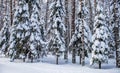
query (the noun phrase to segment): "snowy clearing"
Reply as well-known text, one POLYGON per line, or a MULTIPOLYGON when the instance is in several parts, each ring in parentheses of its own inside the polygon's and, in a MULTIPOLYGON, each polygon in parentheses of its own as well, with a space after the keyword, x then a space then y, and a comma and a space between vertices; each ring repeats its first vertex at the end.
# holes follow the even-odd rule
POLYGON ((48 57, 41 60, 43 62, 31 63, 23 63, 23 62, 19 60, 15 60, 15 62, 11 62, 10 63, 9 58, 6 58, 0 57, 0 73, 120 73, 120 69, 116 68, 115 67, 114 63, 115 63, 113 60, 109 61, 109 64, 102 64, 102 69, 98 69, 97 64, 96 66, 92 66, 92 68, 90 68, 88 61, 85 66, 82 67, 82 66, 78 64, 78 62, 77 60, 77 64, 73 64, 71 63, 71 59, 69 59, 68 63, 65 63, 61 57, 60 60, 59 65, 56 65, 55 62, 55 58, 52 56, 48 56, 48 57))

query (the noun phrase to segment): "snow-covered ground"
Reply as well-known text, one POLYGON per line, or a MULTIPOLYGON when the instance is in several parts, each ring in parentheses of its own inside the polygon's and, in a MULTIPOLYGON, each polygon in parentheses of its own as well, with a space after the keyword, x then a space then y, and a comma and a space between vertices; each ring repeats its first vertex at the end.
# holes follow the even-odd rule
POLYGON ((88 59, 85 66, 83 66, 79 65, 79 63, 77 60, 77 64, 72 64, 71 61, 70 57, 68 63, 66 63, 61 57, 60 60, 59 65, 56 65, 55 62, 55 57, 53 56, 48 56, 48 57, 41 60, 41 62, 33 63, 23 63, 23 62, 19 60, 15 60, 15 62, 11 62, 10 63, 9 58, 0 57, 0 73, 120 73, 120 69, 116 68, 115 67, 115 62, 114 60, 110 60, 109 63, 110 64, 102 64, 102 69, 98 69, 97 65, 91 67, 90 65, 89 67, 89 63, 88 59))

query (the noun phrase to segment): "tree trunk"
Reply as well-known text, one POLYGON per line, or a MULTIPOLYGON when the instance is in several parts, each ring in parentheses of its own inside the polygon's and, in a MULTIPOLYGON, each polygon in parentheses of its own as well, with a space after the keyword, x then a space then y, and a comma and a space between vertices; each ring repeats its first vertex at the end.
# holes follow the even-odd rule
POLYGON ((96 15, 96 9, 97 5, 96 0, 94 0, 94 18, 96 15))
POLYGON ((48 10, 49 4, 49 0, 47 0, 46 6, 46 10, 45 21, 45 30, 47 28, 48 22, 48 12, 49 8, 48 10))
POLYGON ((25 58, 23 58, 23 62, 25 62, 25 58))
MULTIPOLYGON (((82 58, 81 54, 82 53, 79 54, 80 61, 79 61, 81 65, 81 56, 82 58)), ((80 50, 80 52, 81 52, 81 51, 80 50)))
POLYGON ((115 42, 116 54, 116 66, 117 68, 120 61, 119 60, 119 49, 118 51, 119 47, 119 28, 118 27, 114 27, 115 38, 115 42))
POLYGON ((13 5, 15 9, 16 4, 16 0, 14 0, 14 5, 13 5))
MULTIPOLYGON (((75 31, 75 2, 76 4, 75 0, 72 0, 71 5, 72 3, 72 14, 71 27, 71 35, 70 36, 72 36, 74 31, 75 31)), ((72 51, 72 63, 76 63, 76 53, 74 48, 72 51)), ((70 37, 70 38, 71 38, 72 37, 70 37)))
POLYGON ((88 0, 89 6, 89 13, 90 11, 89 21, 90 21, 89 25, 92 32, 93 34, 93 11, 92 13, 93 8, 92 10, 91 0, 88 0))
POLYGON ((13 6, 12 1, 13 0, 10 0, 10 10, 11 14, 10 12, 11 17, 10 15, 11 23, 12 26, 13 24, 13 9, 12 4, 13 6))
POLYGON ((74 48, 72 51, 72 63, 76 63, 76 52, 74 48))
POLYGON ((71 27, 72 25, 71 30, 71 35, 73 35, 73 33, 75 30, 75 9, 76 5, 75 7, 76 2, 75 1, 77 0, 72 0, 72 16, 71 25, 72 23, 71 27))
MULTIPOLYGON (((81 57, 81 63, 83 67, 85 64, 85 60, 84 62, 85 58, 85 53, 84 40, 84 27, 83 18, 84 20, 83 16, 81 16, 82 22, 82 37, 81 35, 82 44, 81 57)), ((83 6, 82 8, 82 0, 80 0, 80 7, 81 9, 79 10, 82 10, 83 6)), ((81 13, 82 13, 83 12, 81 12, 81 13)))
POLYGON ((116 10, 116 2, 117 4, 116 0, 114 0, 114 7, 113 5, 114 9, 114 21, 115 25, 113 31, 114 29, 114 35, 115 43, 116 55, 116 67, 119 67, 120 58, 119 55, 119 23, 117 23, 118 18, 116 14, 117 13, 116 10))
POLYGON ((66 33, 67 31, 65 39, 66 43, 66 48, 64 56, 64 59, 68 60, 68 48, 70 39, 69 41, 70 37, 69 36, 69 29, 68 31, 69 27, 69 21, 68 8, 68 0, 65 0, 65 7, 66 13, 65 22, 65 26, 67 26, 67 30, 66 33))
POLYGON ((0 31, 1 29, 3 25, 2 26, 3 20, 3 0, 1 0, 0 7, 0 31))
POLYGON ((5 15, 7 15, 7 1, 9 0, 6 0, 5 3, 5 15))
POLYGON ((33 63, 33 57, 31 57, 31 63, 33 63))
POLYGON ((59 55, 56 55, 56 63, 58 66, 59 55))
POLYGON ((57 47, 56 50, 56 64, 58 65, 59 56, 58 51, 59 51, 57 47))
POLYGON ((99 69, 101 69, 101 61, 99 61, 99 69))

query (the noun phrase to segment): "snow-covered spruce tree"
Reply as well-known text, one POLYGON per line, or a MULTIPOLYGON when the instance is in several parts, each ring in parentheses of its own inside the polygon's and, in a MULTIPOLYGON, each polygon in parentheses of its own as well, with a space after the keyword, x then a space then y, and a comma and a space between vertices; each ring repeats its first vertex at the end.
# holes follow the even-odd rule
POLYGON ((95 16, 94 29, 94 33, 92 37, 92 43, 93 41, 92 50, 93 48, 92 53, 92 57, 90 63, 91 65, 95 63, 99 64, 99 68, 101 68, 101 64, 103 63, 107 63, 108 61, 108 50, 109 52, 108 45, 108 31, 107 33, 108 29, 106 26, 105 21, 105 17, 103 13, 103 7, 101 6, 103 6, 101 1, 98 1, 97 7, 96 12, 97 10, 97 15, 95 16))
POLYGON ((3 27, 0 32, 0 52, 3 54, 7 55, 8 51, 9 41, 10 36, 9 38, 10 34, 10 30, 9 29, 10 27, 8 21, 8 15, 5 16, 3 21, 4 21, 3 27))
MULTIPOLYGON (((112 5, 112 0, 107 0, 109 1, 104 1, 104 7, 103 5, 104 12, 103 10, 105 17, 105 23, 107 28, 108 26, 108 32, 107 30, 108 34, 108 40, 109 54, 109 58, 114 58, 115 56, 115 47, 113 46, 115 46, 114 42, 115 44, 114 39, 114 34, 113 30, 114 24, 112 24, 110 19, 114 17, 113 16, 111 13, 110 8, 112 7, 111 3, 112 5), (111 5, 111 6, 110 7, 110 5, 111 5)), ((113 12, 112 11, 112 13, 113 13, 113 12)))
POLYGON ((115 40, 114 36, 114 32, 115 20, 114 22, 115 19, 114 14, 115 16, 114 7, 114 0, 110 0, 109 3, 110 4, 109 11, 109 15, 107 16, 107 20, 106 21, 109 26, 108 29, 109 27, 110 34, 108 34, 112 36, 109 36, 109 44, 108 42, 110 50, 109 53, 109 58, 114 58, 115 56, 114 52, 115 54, 115 41, 113 40, 115 40))
POLYGON ((64 35, 66 30, 65 26, 63 22, 64 20, 63 19, 64 15, 64 11, 63 7, 62 2, 61 0, 54 0, 50 7, 51 11, 52 11, 50 16, 50 20, 51 24, 49 26, 48 31, 49 31, 51 36, 49 46, 50 46, 50 50, 56 57, 56 64, 58 64, 58 58, 61 54, 62 52, 63 54, 66 48, 65 44, 64 35))
POLYGON ((30 32, 29 19, 28 4, 26 1, 28 0, 19 0, 18 3, 18 5, 15 10, 14 17, 13 25, 11 29, 10 42, 9 40, 10 44, 9 49, 9 54, 12 62, 13 61, 15 60, 13 59, 20 58, 22 58, 25 62, 25 57, 27 54, 25 53, 29 52, 28 49, 29 49, 28 46, 27 42, 30 35, 30 32))
POLYGON ((41 44, 45 43, 43 41, 43 27, 40 25, 39 20, 39 10, 37 1, 39 0, 29 0, 31 1, 25 0, 19 0, 18 3, 18 5, 15 11, 14 18, 14 25, 12 26, 10 40, 9 53, 11 57, 11 61, 14 61, 15 58, 19 58, 23 59, 24 62, 27 58, 27 60, 31 60, 32 63, 34 59, 38 59, 40 57, 41 53, 41 51, 45 51, 41 48, 45 47, 41 44))
POLYGON ((40 56, 46 55, 46 42, 43 41, 45 41, 44 37, 44 33, 45 29, 44 31, 45 27, 44 29, 44 24, 42 24, 42 21, 40 24, 39 10, 40 6, 39 8, 39 0, 30 0, 29 4, 30 2, 29 6, 30 4, 30 7, 32 7, 30 14, 30 34, 31 32, 29 41, 30 49, 32 50, 36 49, 37 50, 38 58, 40 58, 40 56))
POLYGON ((87 24, 84 15, 85 17, 86 12, 83 2, 82 2, 80 3, 79 3, 78 7, 79 5, 78 9, 79 7, 77 14, 78 12, 77 16, 78 16, 76 20, 75 33, 74 33, 70 42, 69 46, 73 46, 75 49, 76 53, 78 53, 80 57, 80 65, 82 63, 83 66, 84 64, 83 65, 84 60, 82 58, 84 53, 84 57, 85 56, 88 57, 88 52, 89 54, 91 41, 92 35, 91 37, 92 34, 90 30, 90 28, 88 24, 87 24), (84 49, 84 52, 83 51, 84 49))

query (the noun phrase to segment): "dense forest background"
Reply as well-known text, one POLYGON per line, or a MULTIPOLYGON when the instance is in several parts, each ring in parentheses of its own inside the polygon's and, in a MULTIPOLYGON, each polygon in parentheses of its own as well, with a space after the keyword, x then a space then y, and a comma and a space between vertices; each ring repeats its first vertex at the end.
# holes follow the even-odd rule
POLYGON ((56 64, 58 64, 59 56, 64 55, 64 59, 68 59, 69 54, 72 54, 72 63, 76 63, 76 56, 80 56, 80 64, 84 66, 85 64, 85 57, 89 57, 90 54, 90 60, 91 58, 90 63, 91 65, 95 63, 99 64, 99 68, 101 68, 101 64, 103 63, 107 63, 110 58, 115 59, 116 61, 116 67, 120 67, 120 27, 119 29, 120 23, 120 0, 0 0, 0 30, 1 28, 0 35, 0 46, 1 54, 3 54, 10 57, 11 61, 13 61, 16 59, 23 59, 24 62, 29 59, 30 59, 32 63, 33 61, 45 56, 49 54, 55 55, 56 57, 56 64))

